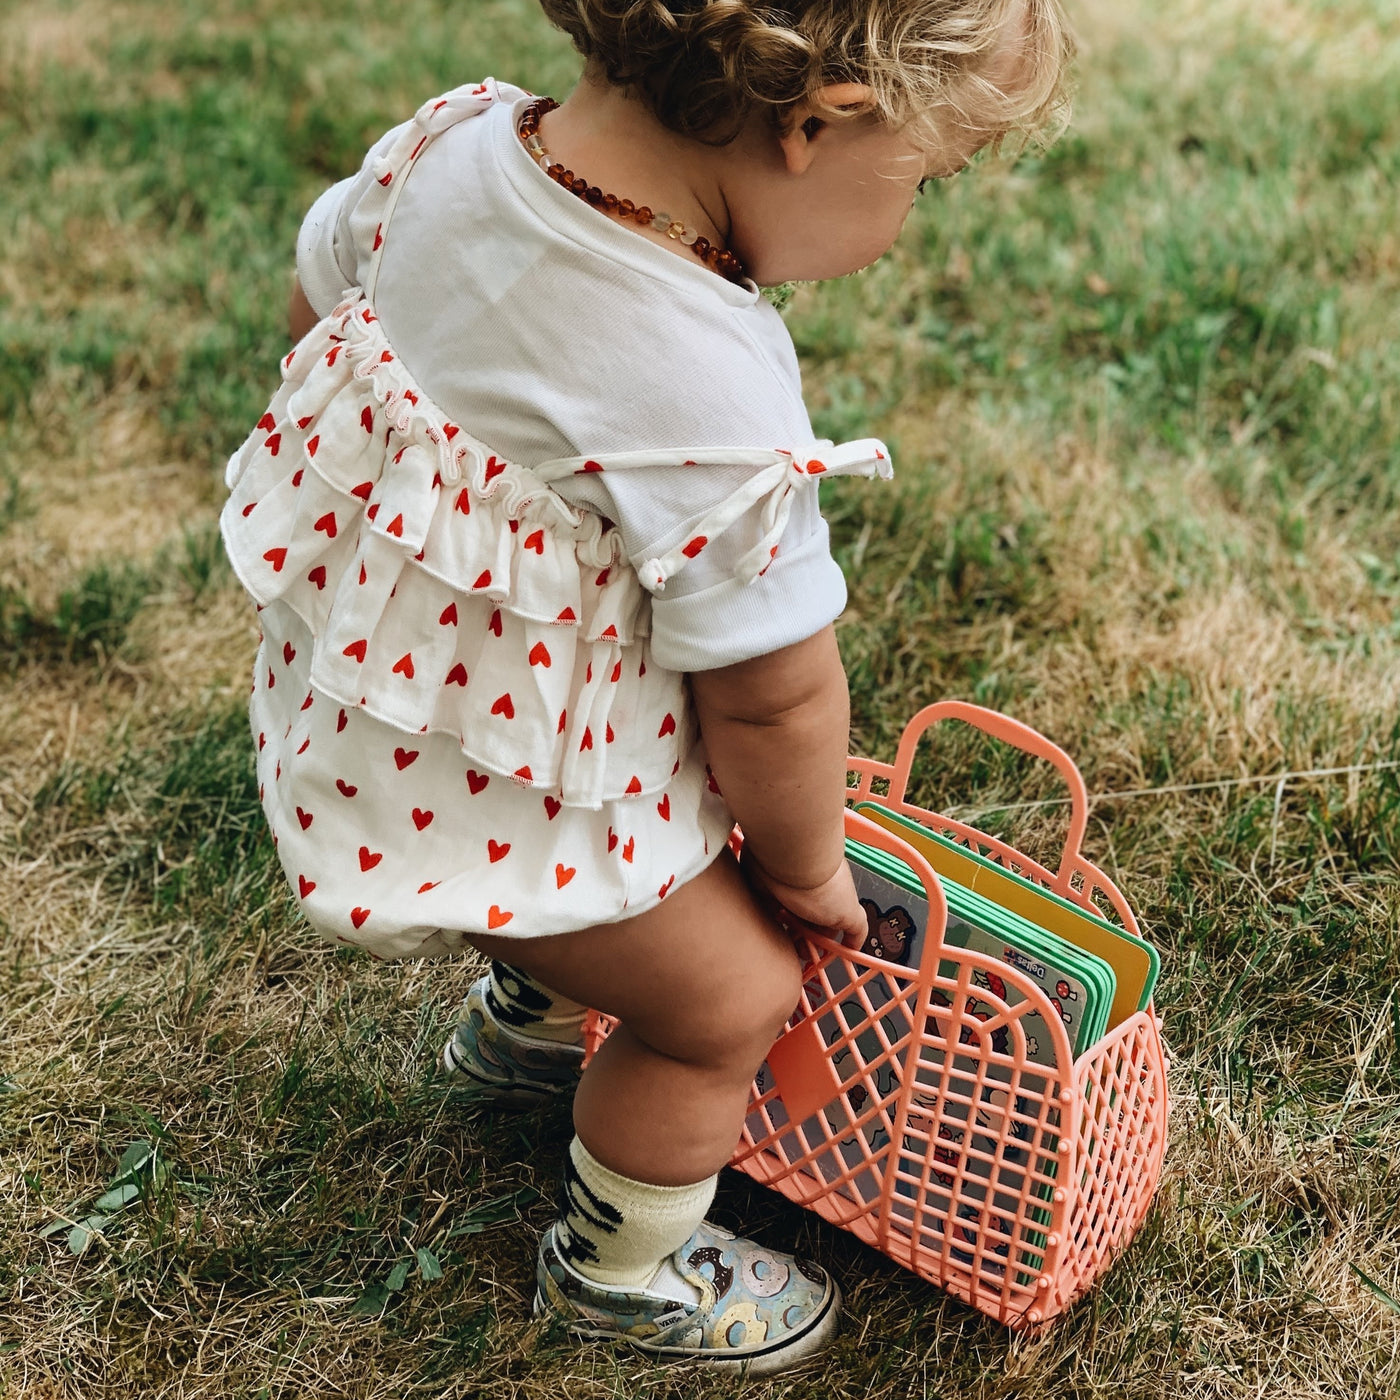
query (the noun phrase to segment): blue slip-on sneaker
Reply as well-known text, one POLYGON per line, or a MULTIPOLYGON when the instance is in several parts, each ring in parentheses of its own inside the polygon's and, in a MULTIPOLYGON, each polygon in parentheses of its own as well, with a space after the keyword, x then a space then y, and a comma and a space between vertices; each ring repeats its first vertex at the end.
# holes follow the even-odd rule
POLYGON ((841 1304, 840 1289, 826 1271, 811 1263, 773 1251, 706 1222, 660 1269, 646 1289, 611 1289, 582 1276, 562 1257, 552 1225, 539 1245, 535 1315, 559 1319, 580 1339, 620 1341, 658 1359, 689 1359, 758 1376, 774 1374, 799 1364, 825 1347, 836 1330, 841 1304))
POLYGON ((490 976, 483 976, 471 987, 464 1001, 460 1021, 441 1052, 444 1070, 466 1083, 480 1098, 522 1105, 538 1104, 573 1091, 581 1073, 584 1056, 583 1046, 533 1037, 503 1025, 491 1014, 486 997, 490 976))

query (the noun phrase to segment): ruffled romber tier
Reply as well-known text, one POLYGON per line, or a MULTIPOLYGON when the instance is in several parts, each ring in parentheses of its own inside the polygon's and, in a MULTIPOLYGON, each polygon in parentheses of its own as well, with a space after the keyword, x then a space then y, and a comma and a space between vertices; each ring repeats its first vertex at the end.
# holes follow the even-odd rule
POLYGON ((471 931, 544 936, 640 912, 703 868, 724 841, 732 820, 706 772, 683 676, 649 662, 650 599, 623 553, 619 532, 594 513, 576 510, 526 468, 504 461, 436 409, 403 369, 364 296, 356 291, 284 359, 282 387, 255 430, 230 461, 222 529, 233 568, 259 607, 262 633, 251 706, 263 800, 287 875, 310 921, 328 935, 389 957, 450 951, 471 931))

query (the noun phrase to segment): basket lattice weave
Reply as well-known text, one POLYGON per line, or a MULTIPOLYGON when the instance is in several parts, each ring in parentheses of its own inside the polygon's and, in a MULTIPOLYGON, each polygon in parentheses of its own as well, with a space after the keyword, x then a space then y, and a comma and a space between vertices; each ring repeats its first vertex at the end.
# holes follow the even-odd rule
MULTIPOLYGON (((920 854, 869 819, 847 812, 848 834, 901 858, 923 882, 931 910, 920 967, 906 968, 814 936, 806 940, 807 967, 801 1002, 758 1076, 733 1166, 852 1233, 909 1269, 1015 1329, 1036 1329, 1057 1316, 1092 1285, 1141 1226, 1158 1184, 1166 1145, 1167 1067, 1152 1007, 1130 1016, 1075 1061, 1061 1020, 1040 986, 1013 966, 974 951, 942 945, 946 906, 937 876, 920 854), (1038 1012, 1037 1039, 1027 1031, 1027 1018, 1038 1012)), ((921 710, 904 731, 893 766, 852 757, 849 802, 879 802, 1136 934, 1137 922, 1119 890, 1079 852, 1088 814, 1084 783, 1067 755, 1017 720, 951 700, 921 710), (931 724, 957 718, 1056 766, 1070 788, 1071 825, 1057 871, 1050 871, 997 839, 904 800, 917 742, 931 724)), ((609 1026, 595 1018, 595 1046, 609 1026)))

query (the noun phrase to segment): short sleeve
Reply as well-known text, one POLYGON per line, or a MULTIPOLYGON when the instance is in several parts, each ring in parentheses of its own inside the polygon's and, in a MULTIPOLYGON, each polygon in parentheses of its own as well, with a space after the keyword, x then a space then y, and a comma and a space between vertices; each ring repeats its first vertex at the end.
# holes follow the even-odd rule
POLYGON ((351 177, 330 187, 319 196, 304 219, 297 239, 296 256, 297 274, 306 297, 318 315, 324 317, 338 304, 342 292, 355 283, 354 259, 347 257, 343 263, 336 247, 336 236, 341 208, 355 179, 351 177))
MULTIPOLYGON (((656 661, 669 669, 686 672, 711 670, 766 654, 808 638, 839 617, 847 601, 845 578, 830 552, 828 529, 818 509, 815 481, 794 492, 790 515, 773 557, 760 576, 748 582, 740 576, 739 561, 763 535, 759 503, 701 551, 653 597, 651 643, 656 661)), ((593 509, 616 522, 633 566, 683 546, 705 514, 753 474, 753 467, 660 467, 566 478, 555 487, 575 503, 593 509), (698 472, 704 472, 703 489, 696 489, 698 472)))
POLYGON ((365 245, 364 219, 356 219, 359 204, 374 182, 373 165, 407 127, 405 123, 388 132, 369 151, 358 173, 329 187, 318 197, 303 220, 297 240, 296 261, 298 278, 313 309, 323 317, 335 308, 346 289, 363 283, 371 248, 365 245))

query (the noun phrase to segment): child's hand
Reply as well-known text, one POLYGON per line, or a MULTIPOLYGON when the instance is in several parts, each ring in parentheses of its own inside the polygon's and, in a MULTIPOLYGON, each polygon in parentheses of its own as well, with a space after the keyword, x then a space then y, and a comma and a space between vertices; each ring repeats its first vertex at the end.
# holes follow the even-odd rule
POLYGON ((786 920, 777 914, 779 925, 791 933, 790 923, 806 924, 819 931, 838 934, 847 947, 860 948, 868 937, 868 918, 860 903, 848 865, 843 859, 836 871, 819 885, 804 889, 786 885, 772 878, 746 849, 741 862, 748 879, 761 898, 765 896, 794 919, 786 920))

